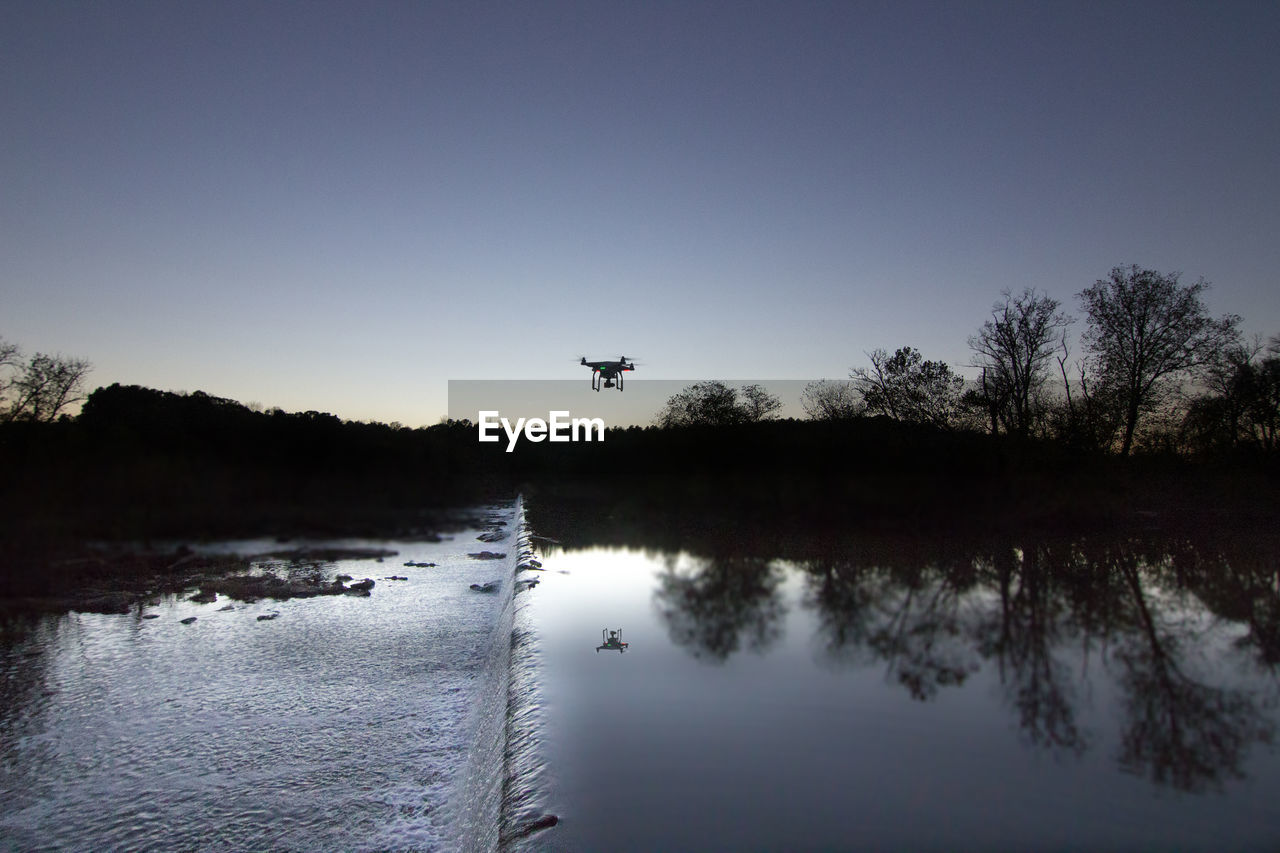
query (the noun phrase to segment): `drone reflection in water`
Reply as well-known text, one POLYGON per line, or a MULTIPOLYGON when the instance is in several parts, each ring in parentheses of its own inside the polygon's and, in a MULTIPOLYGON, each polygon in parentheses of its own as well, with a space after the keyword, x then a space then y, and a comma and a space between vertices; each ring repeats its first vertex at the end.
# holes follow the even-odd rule
POLYGON ((602 644, 596 647, 596 651, 607 650, 616 650, 620 652, 625 652, 629 644, 621 640, 621 629, 610 631, 607 629, 602 629, 602 644))

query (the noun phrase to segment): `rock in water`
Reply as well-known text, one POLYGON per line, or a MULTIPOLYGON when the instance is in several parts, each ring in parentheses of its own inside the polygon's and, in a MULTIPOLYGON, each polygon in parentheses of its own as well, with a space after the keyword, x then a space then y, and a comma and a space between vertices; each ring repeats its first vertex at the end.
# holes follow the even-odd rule
POLYGON ((558 816, 551 814, 545 814, 534 820, 528 822, 518 829, 512 836, 515 839, 523 838, 541 830, 556 826, 558 823, 558 816))
POLYGON ((180 620, 181 624, 191 624, 198 620, 196 616, 192 616, 180 620))

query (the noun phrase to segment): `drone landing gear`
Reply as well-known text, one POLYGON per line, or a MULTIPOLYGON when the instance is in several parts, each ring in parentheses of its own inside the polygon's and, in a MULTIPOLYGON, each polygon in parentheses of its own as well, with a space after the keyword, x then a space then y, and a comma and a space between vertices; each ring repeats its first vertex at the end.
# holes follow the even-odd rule
POLYGON ((620 373, 615 376, 605 377, 601 371, 593 371, 592 378, 592 389, 598 392, 603 388, 616 388, 620 391, 623 390, 623 375, 620 373))
POLYGON ((621 357, 616 361, 604 361, 588 362, 584 355, 579 362, 583 366, 587 366, 592 370, 591 383, 592 390, 598 392, 603 388, 611 389, 615 388, 621 392, 624 388, 624 373, 635 369, 635 363, 628 361, 625 357, 621 357))

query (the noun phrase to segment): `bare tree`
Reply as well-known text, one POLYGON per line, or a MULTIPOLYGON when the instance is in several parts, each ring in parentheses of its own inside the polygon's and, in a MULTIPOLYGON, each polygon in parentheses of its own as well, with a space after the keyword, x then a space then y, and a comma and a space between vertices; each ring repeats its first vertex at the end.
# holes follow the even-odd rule
POLYGON ((943 362, 925 361, 918 350, 911 347, 901 347, 891 356, 881 348, 868 354, 872 368, 853 368, 851 376, 869 411, 907 422, 928 424, 946 428, 953 426, 959 414, 964 379, 952 372, 949 366, 943 362))
POLYGON ((1260 336, 1249 342, 1242 341, 1226 349, 1220 362, 1213 365, 1206 373, 1206 382, 1211 394, 1195 399, 1187 414, 1188 425, 1201 433, 1201 438, 1221 436, 1229 446, 1252 445, 1271 452, 1280 447, 1280 359, 1271 348, 1265 358, 1260 336))
POLYGON ((1064 338, 1060 345, 1060 352, 1055 356, 1064 387, 1064 399, 1050 410, 1053 430, 1057 437, 1078 449, 1097 450, 1109 449, 1114 446, 1114 438, 1119 426, 1120 417, 1114 389, 1099 385, 1089 371, 1087 360, 1077 360, 1072 367, 1078 375, 1074 392, 1067 366, 1072 353, 1064 338))
POLYGON ((1253 368, 1248 392, 1249 408, 1248 413, 1253 438, 1262 447, 1273 452, 1280 448, 1280 357, 1271 355, 1253 368))
POLYGON ((1197 377, 1238 339, 1239 316, 1228 315, 1216 320, 1209 316, 1201 298, 1210 285, 1202 279, 1190 285, 1179 285, 1179 273, 1164 274, 1134 266, 1113 268, 1108 279, 1101 279, 1079 294, 1089 321, 1083 340, 1096 374, 1118 394, 1123 403, 1124 425, 1121 453, 1126 456, 1132 449, 1135 431, 1142 415, 1154 411, 1176 387, 1176 380, 1197 377))
POLYGON ((740 391, 720 381, 711 381, 691 384, 669 399, 657 418, 659 425, 666 427, 694 425, 725 425, 756 422, 771 417, 782 405, 778 398, 757 384, 744 386, 740 391))
POLYGON ((1254 382, 1260 354, 1263 350, 1261 337, 1256 335, 1250 340, 1240 339, 1224 349, 1218 358, 1205 369, 1202 381, 1208 393, 1191 400, 1183 417, 1183 433, 1201 450, 1220 446, 1236 447, 1249 431, 1248 419, 1254 382))
POLYGON ((844 420, 858 417, 865 413, 866 407, 853 385, 846 381, 820 380, 806 384, 801 396, 801 405, 807 416, 814 420, 844 420))
POLYGON ((21 356, 20 351, 16 344, 9 343, 0 337, 0 404, 5 404, 8 400, 13 378, 21 370, 21 356))
POLYGON ((782 403, 778 397, 767 392, 765 388, 758 384, 748 384, 739 389, 742 399, 738 405, 743 413, 744 420, 748 422, 755 422, 772 418, 782 407, 782 403))
POLYGON ((1015 297, 1008 289, 1002 292, 1004 299, 993 306, 992 315, 968 342, 977 356, 977 366, 982 369, 982 391, 990 413, 993 431, 1002 422, 1006 431, 1023 436, 1030 433, 1041 412, 1044 385, 1048 378, 1053 356, 1064 342, 1066 330, 1074 320, 1062 312, 1058 301, 1029 288, 1015 297))
POLYGON ((51 422, 69 406, 84 399, 84 381, 92 366, 87 360, 39 353, 24 361, 18 347, 0 339, 0 422, 28 421, 51 422))

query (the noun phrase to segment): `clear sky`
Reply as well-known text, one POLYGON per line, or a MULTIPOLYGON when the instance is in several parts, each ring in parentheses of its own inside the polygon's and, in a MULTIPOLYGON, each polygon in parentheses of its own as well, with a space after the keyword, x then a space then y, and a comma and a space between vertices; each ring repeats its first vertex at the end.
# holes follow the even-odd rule
POLYGON ((1075 294, 1122 263, 1211 280, 1210 309, 1242 315, 1247 332, 1280 332, 1280 3, 1266 2, 654 2, 83 2, 0 0, 0 335, 26 348, 90 358, 93 386, 117 381, 415 426, 445 414, 448 379, 560 379, 589 377, 576 359, 633 356, 651 378, 841 378, 869 349, 910 345, 961 368, 971 360, 967 342, 1003 288, 1039 287, 1076 312, 1075 294))

